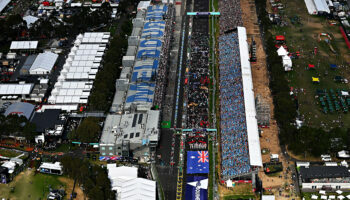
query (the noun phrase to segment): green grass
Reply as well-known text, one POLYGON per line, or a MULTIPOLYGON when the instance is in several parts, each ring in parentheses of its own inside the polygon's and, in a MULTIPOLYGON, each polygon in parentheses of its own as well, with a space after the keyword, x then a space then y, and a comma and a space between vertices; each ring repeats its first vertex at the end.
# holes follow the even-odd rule
MULTIPOLYGON (((324 114, 320 105, 315 97, 315 93, 316 89, 350 89, 348 85, 334 82, 334 76, 340 75, 348 79, 350 78, 350 71, 346 69, 338 69, 334 71, 329 69, 329 64, 335 64, 340 65, 345 64, 345 60, 344 56, 348 56, 349 52, 343 39, 338 37, 331 40, 331 44, 337 53, 336 55, 331 51, 328 44, 323 40, 319 43, 318 38, 318 33, 327 33, 331 35, 340 35, 339 25, 329 26, 326 19, 323 17, 308 15, 304 1, 302 0, 289 1, 283 0, 283 3, 287 2, 288 6, 286 6, 285 14, 288 18, 297 15, 301 17, 302 26, 298 25, 292 25, 288 19, 290 25, 285 27, 273 27, 271 31, 273 35, 277 35, 281 34, 286 36, 286 42, 290 52, 300 51, 302 57, 298 59, 293 59, 293 71, 286 73, 286 76, 289 82, 289 86, 298 89, 303 89, 303 92, 299 92, 298 96, 300 112, 305 117, 305 124, 314 127, 322 127, 321 124, 324 124, 325 130, 340 126, 340 123, 333 123, 334 120, 337 120, 340 115, 343 122, 350 121, 350 113, 346 114, 339 112, 324 114), (311 77, 320 77, 320 84, 312 84, 311 77), (316 70, 311 71, 307 69, 307 64, 315 64, 316 70), (314 47, 318 47, 318 55, 313 55, 314 47)), ((345 128, 350 128, 350 123, 343 123, 345 128)))
POLYGON ((36 200, 40 198, 42 199, 46 199, 46 197, 49 192, 49 188, 58 189, 63 188, 66 186, 58 180, 58 176, 42 174, 38 174, 34 175, 34 172, 30 172, 26 171, 25 174, 20 174, 17 181, 16 179, 9 184, 0 184, 0 197, 2 198, 21 199, 36 200), (14 191, 11 191, 12 186, 14 189, 14 191))
POLYGON ((0 149, 0 155, 3 156, 13 158, 11 157, 16 157, 21 154, 20 152, 16 152, 8 149, 0 149))
POLYGON ((67 152, 71 149, 69 148, 73 145, 69 144, 65 143, 66 144, 62 144, 57 148, 53 151, 51 152, 67 152))
MULTIPOLYGON (((304 200, 311 200, 311 196, 313 195, 317 195, 319 198, 319 200, 321 195, 317 192, 313 192, 315 193, 302 193, 302 197, 306 199, 304 200)), ((336 193, 329 193, 327 192, 326 194, 327 196, 332 195, 340 196, 336 193)), ((346 196, 350 194, 350 192, 345 192, 340 195, 346 196)))

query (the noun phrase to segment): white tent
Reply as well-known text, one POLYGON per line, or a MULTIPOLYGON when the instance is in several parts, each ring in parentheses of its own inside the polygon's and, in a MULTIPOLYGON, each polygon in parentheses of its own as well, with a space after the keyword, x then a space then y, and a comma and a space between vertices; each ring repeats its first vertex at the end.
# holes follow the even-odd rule
POLYGON ((343 195, 339 195, 337 198, 341 200, 343 200, 345 197, 343 195))
POLYGON ((321 195, 321 199, 326 200, 327 200, 327 195, 321 195))
POLYGON ((335 199, 337 197, 335 195, 331 195, 330 194, 329 199, 335 199))
POLYGON ((10 0, 0 0, 0 12, 2 12, 2 11, 10 2, 10 0))
POLYGON ((313 195, 312 194, 311 199, 316 199, 314 200, 318 199, 318 196, 317 195, 313 195))
POLYGON ((349 93, 346 91, 341 91, 341 95, 344 96, 349 96, 349 93))
POLYGON ((304 0, 309 14, 312 15, 316 15, 317 13, 316 7, 313 0, 304 0))
POLYGON ((34 24, 39 18, 29 15, 24 17, 23 16, 23 20, 25 20, 27 24, 27 27, 30 28, 32 24, 34 24))
POLYGON ((285 56, 289 53, 285 50, 285 48, 281 46, 277 51, 279 57, 280 56, 285 56))
POLYGON ((341 194, 344 193, 340 190, 337 190, 336 192, 337 194, 341 194))
POLYGON ((29 71, 30 74, 49 74, 51 71, 58 57, 58 55, 54 53, 48 52, 44 52, 46 53, 42 53, 37 56, 29 71))
POLYGON ((231 180, 228 180, 226 181, 227 187, 232 187, 232 181, 231 180))
POLYGON ((316 9, 318 13, 324 13, 324 12, 329 14, 330 12, 329 8, 325 0, 314 0, 314 2, 316 9))
POLYGON ((346 198, 350 199, 350 195, 347 195, 346 198))
POLYGON ((288 56, 282 56, 282 60, 283 66, 285 70, 286 71, 290 71, 292 68, 292 61, 290 57, 288 56))
POLYGON ((321 191, 320 189, 319 194, 326 194, 326 191, 322 190, 321 191))

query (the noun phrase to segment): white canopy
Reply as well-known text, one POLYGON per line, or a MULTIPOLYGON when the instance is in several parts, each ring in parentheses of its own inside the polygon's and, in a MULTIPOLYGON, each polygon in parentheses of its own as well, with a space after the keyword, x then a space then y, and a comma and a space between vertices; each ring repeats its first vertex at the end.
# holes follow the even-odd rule
POLYGON ((226 181, 227 187, 233 187, 232 182, 231 180, 228 180, 226 181))
POLYGON ((337 194, 341 194, 344 193, 340 190, 337 190, 336 192, 337 194))
POLYGON ((320 189, 319 194, 326 194, 326 191, 322 190, 321 191, 320 189))
POLYGON ((38 41, 12 41, 10 48, 10 50, 23 50, 36 49, 38 45, 38 41))
POLYGON ((326 200, 327 200, 327 195, 321 195, 321 199, 326 200))
POLYGON ((24 17, 23 16, 23 20, 25 20, 27 24, 27 27, 30 28, 31 26, 31 24, 35 23, 39 18, 29 15, 24 17))
POLYGON ((346 91, 341 91, 342 96, 349 96, 349 93, 346 91))
POLYGON ((350 195, 347 195, 346 198, 350 199, 350 195))
POLYGON ((339 195, 337 198, 341 200, 343 200, 345 197, 343 195, 339 195))
POLYGON ((285 49, 285 48, 281 46, 277 51, 279 57, 280 56, 284 56, 288 54, 288 53, 285 49))
POLYGON ((311 199, 316 199, 314 200, 318 199, 318 196, 317 195, 313 195, 312 194, 311 199))
POLYGON ((288 68, 292 67, 292 61, 290 57, 288 56, 282 56, 282 60, 284 68, 285 67, 290 67, 288 68))
POLYGON ((52 69, 58 57, 58 55, 54 53, 48 52, 44 52, 46 53, 40 53, 36 58, 34 62, 29 71, 30 71, 30 74, 48 74, 52 69))
POLYGON ((331 195, 330 194, 329 199, 335 199, 337 197, 335 195, 331 195))

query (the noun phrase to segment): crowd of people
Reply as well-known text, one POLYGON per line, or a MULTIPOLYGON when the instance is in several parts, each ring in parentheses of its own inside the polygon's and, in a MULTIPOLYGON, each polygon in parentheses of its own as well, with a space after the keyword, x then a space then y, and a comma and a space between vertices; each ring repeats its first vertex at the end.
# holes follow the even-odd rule
POLYGON ((242 80, 240 55, 238 37, 238 33, 230 33, 219 36, 219 53, 220 85, 220 110, 221 120, 220 125, 221 129, 222 167, 221 174, 224 179, 227 179, 250 172, 251 168, 249 159, 247 131, 242 80))
POLYGON ((209 52, 209 39, 207 33, 203 33, 194 31, 191 36, 191 39, 190 43, 191 47, 190 58, 187 73, 188 78, 187 85, 187 90, 186 94, 187 98, 187 127, 194 128, 205 128, 209 127, 209 122, 208 97, 209 93, 208 88, 209 82, 209 66, 208 62, 209 52))
POLYGON ((242 13, 240 4, 240 0, 221 0, 219 1, 220 19, 220 34, 233 30, 237 28, 237 26, 243 26, 242 13))
POLYGON ((165 31, 164 31, 162 48, 159 61, 159 65, 157 71, 157 73, 155 77, 156 81, 156 85, 154 99, 154 105, 161 109, 162 105, 163 100, 164 102, 164 97, 166 85, 168 70, 167 71, 168 67, 167 68, 169 58, 170 56, 170 43, 173 36, 173 32, 175 27, 174 24, 175 12, 173 6, 169 5, 169 7, 167 15, 168 16, 165 22, 166 27, 165 31))

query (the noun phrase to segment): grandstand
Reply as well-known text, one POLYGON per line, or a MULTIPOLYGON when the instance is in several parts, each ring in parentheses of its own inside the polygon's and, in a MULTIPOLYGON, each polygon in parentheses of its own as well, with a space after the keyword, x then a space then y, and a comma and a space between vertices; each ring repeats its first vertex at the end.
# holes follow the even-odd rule
POLYGON ((256 168, 262 166, 262 160, 261 156, 255 105, 251 68, 249 60, 249 55, 246 31, 245 27, 238 27, 237 31, 226 34, 219 37, 219 53, 220 82, 221 128, 221 178, 225 180, 238 178, 256 173, 256 168))
POLYGON ((173 18, 168 16, 172 16, 174 8, 170 5, 158 4, 156 5, 151 5, 146 8, 139 9, 136 16, 133 20, 133 29, 132 33, 128 38, 128 48, 126 54, 123 58, 122 63, 123 67, 119 78, 116 82, 116 91, 110 112, 107 116, 100 141, 100 151, 102 156, 129 156, 130 151, 134 157, 137 157, 146 162, 151 154, 149 149, 157 146, 160 135, 158 127, 161 114, 159 110, 163 99, 164 85, 164 80, 166 79, 167 69, 166 65, 169 53, 169 43, 172 32, 172 24, 173 18))

